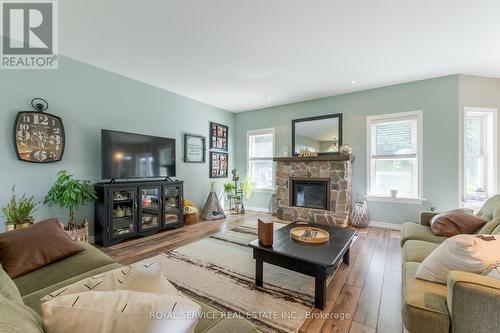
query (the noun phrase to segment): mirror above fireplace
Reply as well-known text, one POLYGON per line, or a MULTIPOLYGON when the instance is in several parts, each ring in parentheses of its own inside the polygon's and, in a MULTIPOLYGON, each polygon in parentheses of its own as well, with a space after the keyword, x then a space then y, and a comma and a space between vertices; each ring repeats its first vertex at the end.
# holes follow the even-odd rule
POLYGON ((338 154, 339 148, 342 144, 342 114, 333 114, 331 115, 319 116, 315 117, 296 119, 292 120, 292 141, 293 155, 305 154, 312 153, 320 155, 327 155, 338 154))

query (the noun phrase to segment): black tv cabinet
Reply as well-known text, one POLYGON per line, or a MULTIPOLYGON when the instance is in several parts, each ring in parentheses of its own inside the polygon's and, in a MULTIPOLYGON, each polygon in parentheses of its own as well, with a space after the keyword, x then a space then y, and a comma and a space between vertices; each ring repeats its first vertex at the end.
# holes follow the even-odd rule
POLYGON ((99 199, 95 202, 95 243, 102 246, 108 246, 116 244, 123 240, 140 235, 147 236, 163 229, 183 226, 183 181, 153 180, 155 181, 132 181, 99 183, 94 186, 99 199))

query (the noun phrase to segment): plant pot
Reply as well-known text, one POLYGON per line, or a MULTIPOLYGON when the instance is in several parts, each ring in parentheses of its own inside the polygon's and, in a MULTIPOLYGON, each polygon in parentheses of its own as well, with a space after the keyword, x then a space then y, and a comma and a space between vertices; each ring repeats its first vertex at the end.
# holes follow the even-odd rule
POLYGON ((187 213, 183 215, 184 217, 184 224, 187 225, 192 225, 198 223, 200 220, 200 215, 197 211, 196 213, 187 213))
POLYGON ((70 229, 66 226, 65 225, 64 229, 69 236, 69 237, 75 241, 86 242, 88 242, 89 234, 88 224, 86 220, 84 220, 82 224, 78 225, 74 228, 70 229))
POLYGON ((6 224, 6 231, 11 231, 15 229, 15 225, 13 224, 6 224))
POLYGON ((33 224, 30 222, 27 222, 23 223, 18 223, 15 225, 15 229, 24 229, 29 227, 33 224))

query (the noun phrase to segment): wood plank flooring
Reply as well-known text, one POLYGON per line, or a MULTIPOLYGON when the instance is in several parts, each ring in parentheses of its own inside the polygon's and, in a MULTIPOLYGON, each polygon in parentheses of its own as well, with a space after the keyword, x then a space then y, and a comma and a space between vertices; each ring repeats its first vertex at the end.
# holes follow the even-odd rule
MULTIPOLYGON (((402 333, 402 326, 400 314, 401 294, 401 249, 399 245, 399 231, 369 227, 365 229, 358 229, 359 236, 351 249, 349 266, 342 264, 328 288, 326 309, 322 311, 315 309, 299 331, 301 333, 324 333, 328 332, 351 333, 369 332, 388 333, 402 333)), ((253 212, 247 212, 247 214, 231 216, 227 220, 200 223, 182 228, 164 231, 149 237, 135 239, 101 250, 109 255, 122 264, 130 264, 135 262, 190 243, 249 221, 257 221, 258 217, 269 217, 265 213, 253 212)))

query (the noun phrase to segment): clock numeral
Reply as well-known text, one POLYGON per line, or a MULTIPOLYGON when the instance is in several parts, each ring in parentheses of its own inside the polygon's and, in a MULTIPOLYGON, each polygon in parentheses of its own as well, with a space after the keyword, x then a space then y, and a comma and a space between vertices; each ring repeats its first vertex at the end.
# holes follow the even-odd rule
POLYGON ((29 115, 23 115, 22 118, 22 122, 30 123, 31 121, 31 119, 29 115))
POLYGON ((30 127, 29 124, 23 123, 25 124, 21 124, 17 127, 21 130, 29 130, 30 127))
POLYGON ((39 161, 43 161, 47 159, 47 152, 42 150, 38 151, 35 151, 33 155, 34 158, 39 161))
POLYGON ((45 115, 39 114, 37 114, 33 116, 33 122, 34 124, 43 125, 47 126, 49 118, 45 115))
POLYGON ((29 140, 31 136, 30 137, 30 132, 29 132, 25 130, 20 130, 16 132, 16 134, 17 138, 22 141, 24 140, 25 141, 29 140))
POLYGON ((60 135, 56 134, 55 135, 51 135, 49 139, 49 143, 51 144, 55 144, 59 145, 61 143, 61 139, 60 135))

